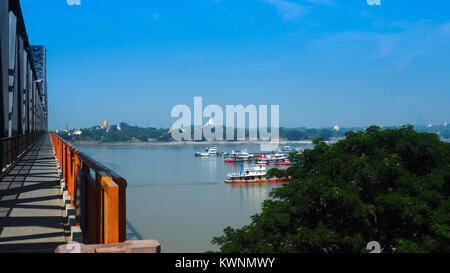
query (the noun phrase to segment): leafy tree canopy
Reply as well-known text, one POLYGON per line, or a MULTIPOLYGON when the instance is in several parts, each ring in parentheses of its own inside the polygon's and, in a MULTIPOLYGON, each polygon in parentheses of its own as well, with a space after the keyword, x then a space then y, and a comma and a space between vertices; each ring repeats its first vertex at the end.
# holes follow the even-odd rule
POLYGON ((219 245, 222 252, 304 252, 366 252, 367 242, 378 241, 385 252, 450 252, 450 143, 441 142, 436 134, 416 132, 412 126, 383 130, 374 126, 362 132, 346 132, 346 139, 332 145, 327 145, 321 140, 316 140, 314 149, 305 151, 301 154, 292 154, 290 158, 296 162, 285 174, 295 176, 295 181, 271 192, 271 199, 263 202, 261 213, 253 216, 250 224, 239 229, 225 228, 223 236, 213 238, 213 243, 219 245))

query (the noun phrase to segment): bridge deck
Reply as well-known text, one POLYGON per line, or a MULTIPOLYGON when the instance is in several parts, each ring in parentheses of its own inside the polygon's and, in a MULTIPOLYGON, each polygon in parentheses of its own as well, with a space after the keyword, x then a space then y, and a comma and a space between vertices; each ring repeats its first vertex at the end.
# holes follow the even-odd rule
POLYGON ((56 163, 50 138, 47 134, 33 146, 23 158, 19 159, 17 163, 5 177, 0 180, 0 252, 54 252, 57 246, 65 243, 65 239, 68 234, 62 196, 60 191, 56 163))

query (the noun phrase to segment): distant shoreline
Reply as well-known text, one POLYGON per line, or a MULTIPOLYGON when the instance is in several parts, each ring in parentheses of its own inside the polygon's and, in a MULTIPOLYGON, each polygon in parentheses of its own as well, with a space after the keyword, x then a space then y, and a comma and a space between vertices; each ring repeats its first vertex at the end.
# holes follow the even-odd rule
MULTIPOLYGON (((272 144, 270 142, 260 141, 207 141, 203 142, 189 141, 178 142, 174 141, 168 142, 112 142, 108 143, 95 141, 72 141, 71 144, 75 146, 79 145, 82 146, 184 146, 203 146, 226 145, 259 145, 263 144, 270 145, 272 144)), ((313 140, 296 141, 280 140, 278 145, 313 145, 313 140)), ((332 141, 325 141, 325 143, 329 145, 339 141, 334 140, 332 141)), ((450 142, 450 139, 441 139, 441 141, 450 142)))
MULTIPOLYGON (((84 146, 121 146, 125 145, 138 146, 191 146, 203 146, 226 145, 257 145, 264 144, 269 145, 272 143, 263 141, 220 141, 200 142, 190 141, 178 142, 174 141, 168 142, 113 142, 109 143, 94 141, 72 141, 71 144, 75 146, 79 145, 84 146)), ((295 144, 300 145, 313 145, 312 141, 294 141, 280 140, 279 143, 281 145, 295 144)), ((335 141, 325 141, 328 143, 335 143, 335 141)))

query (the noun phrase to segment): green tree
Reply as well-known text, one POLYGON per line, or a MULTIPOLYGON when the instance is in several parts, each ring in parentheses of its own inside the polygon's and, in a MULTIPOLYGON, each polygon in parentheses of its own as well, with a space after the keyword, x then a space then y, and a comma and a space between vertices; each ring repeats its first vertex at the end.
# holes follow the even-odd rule
POLYGON ((297 130, 290 130, 285 133, 283 132, 284 133, 284 137, 291 141, 296 141, 305 139, 307 136, 304 132, 297 130))
MULTIPOLYGON (((292 183, 271 192, 271 199, 263 202, 261 213, 253 216, 250 224, 238 229, 226 228, 223 235, 213 238, 212 242, 220 246, 221 252, 304 252, 367 252, 366 247, 369 241, 378 241, 385 252, 450 252, 450 144, 440 141, 437 135, 428 133, 417 133, 412 126, 402 128, 382 130, 378 127, 372 127, 362 132, 348 132, 345 139, 333 145, 327 145, 321 140, 316 140, 314 149, 305 151, 301 154, 291 155, 295 162, 293 166, 285 171, 284 175, 292 175, 295 179, 292 183)), ((277 170, 276 175, 283 175, 277 170)))

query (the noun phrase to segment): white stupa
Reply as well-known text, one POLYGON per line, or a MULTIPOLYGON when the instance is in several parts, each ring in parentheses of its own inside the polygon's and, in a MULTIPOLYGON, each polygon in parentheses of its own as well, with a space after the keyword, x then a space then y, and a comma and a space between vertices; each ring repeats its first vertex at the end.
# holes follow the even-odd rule
POLYGON ((120 131, 122 130, 121 126, 119 125, 121 124, 117 125, 117 130, 120 131))
POLYGON ((215 125, 214 122, 213 118, 211 117, 208 122, 203 125, 202 128, 209 127, 209 126, 213 127, 215 125))
POLYGON ((448 123, 446 121, 444 124, 444 127, 447 127, 448 123))
POLYGON ((428 126, 426 127, 431 128, 434 126, 431 124, 432 123, 428 124, 428 126))
POLYGON ((335 132, 336 131, 339 131, 340 129, 339 125, 337 123, 334 127, 335 132))

